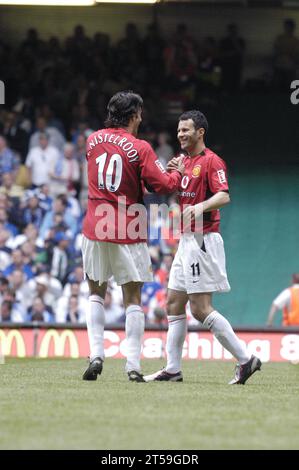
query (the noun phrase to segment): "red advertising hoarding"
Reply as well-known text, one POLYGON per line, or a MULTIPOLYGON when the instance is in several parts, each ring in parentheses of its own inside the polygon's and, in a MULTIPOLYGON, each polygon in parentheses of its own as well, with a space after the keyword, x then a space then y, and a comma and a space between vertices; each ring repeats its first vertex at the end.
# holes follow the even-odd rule
MULTIPOLYGON (((55 357, 65 357, 72 358, 87 357, 89 353, 88 339, 86 329, 75 329, 59 328, 55 329, 35 328, 2 328, 0 332, 0 353, 5 356, 20 357, 38 357, 42 358, 55 357)), ((258 356, 263 362, 274 361, 278 362, 299 360, 299 334, 295 333, 269 332, 242 332, 237 332, 240 339, 246 343, 249 352, 258 356)), ((224 350, 218 341, 210 332, 204 331, 188 332, 183 351, 183 359, 231 360, 232 356, 224 350)), ((166 331, 146 331, 144 335, 142 357, 148 359, 165 357, 166 331)), ((121 330, 106 330, 105 335, 105 358, 124 358, 126 353, 125 331, 121 330)))

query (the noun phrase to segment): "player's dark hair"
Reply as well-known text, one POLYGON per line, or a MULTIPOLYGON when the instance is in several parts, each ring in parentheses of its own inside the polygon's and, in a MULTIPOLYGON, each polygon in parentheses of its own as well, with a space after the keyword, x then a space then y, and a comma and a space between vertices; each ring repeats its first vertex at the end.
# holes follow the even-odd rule
POLYGON ((108 114, 105 123, 106 127, 114 128, 127 126, 132 117, 143 107, 143 101, 140 95, 134 93, 134 92, 130 90, 128 91, 122 91, 115 94, 110 100, 107 107, 108 114))
POLYGON ((201 112, 197 110, 192 110, 184 112, 179 118, 179 121, 184 120, 192 119, 193 120, 195 129, 197 130, 200 128, 204 128, 205 130, 205 135, 207 134, 208 130, 208 122, 204 114, 201 112))

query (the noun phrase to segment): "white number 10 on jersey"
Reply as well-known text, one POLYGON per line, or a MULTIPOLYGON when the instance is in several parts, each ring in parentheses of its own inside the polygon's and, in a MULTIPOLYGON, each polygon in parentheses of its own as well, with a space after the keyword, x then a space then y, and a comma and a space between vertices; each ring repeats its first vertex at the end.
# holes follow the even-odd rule
POLYGON ((96 158, 96 162, 98 165, 98 185, 99 189, 107 189, 108 191, 115 192, 119 187, 121 182, 123 165, 122 159, 119 154, 113 154, 110 159, 108 166, 106 170, 106 174, 104 176, 104 169, 108 154, 107 152, 106 152, 96 158))

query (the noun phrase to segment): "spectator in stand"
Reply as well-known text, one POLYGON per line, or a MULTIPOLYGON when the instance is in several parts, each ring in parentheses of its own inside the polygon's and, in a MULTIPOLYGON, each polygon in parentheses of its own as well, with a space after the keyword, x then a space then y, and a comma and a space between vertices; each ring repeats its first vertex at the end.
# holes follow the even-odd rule
POLYGON ((34 262, 35 264, 36 252, 36 248, 34 243, 27 241, 25 241, 21 246, 20 248, 22 252, 24 261, 24 263, 29 265, 31 266, 33 271, 35 271, 34 262))
POLYGON ((0 229, 0 272, 4 271, 11 263, 11 255, 10 257, 11 250, 7 245, 8 240, 9 240, 11 235, 9 231, 4 229, 0 229))
POLYGON ((28 308, 27 317, 27 321, 31 322, 32 321, 38 321, 42 322, 51 323, 54 321, 54 317, 52 312, 48 305, 47 307, 41 297, 36 297, 33 302, 32 306, 29 310, 28 308))
POLYGON ((165 43, 163 39, 157 21, 148 25, 147 33, 143 41, 142 48, 143 53, 147 68, 150 72, 146 78, 150 85, 152 86, 153 83, 158 84, 163 83, 165 76, 163 56, 163 51, 165 43))
POLYGON ((3 271, 3 275, 8 276, 12 274, 15 270, 21 270, 24 274, 28 280, 33 278, 34 274, 29 264, 25 264, 24 261, 24 257, 21 250, 20 249, 16 249, 12 251, 12 263, 3 271))
POLYGON ((77 231, 77 222, 75 218, 71 215, 67 209, 68 202, 66 196, 62 194, 56 197, 54 201, 52 210, 45 215, 42 225, 40 229, 40 234, 39 234, 42 239, 45 239, 50 229, 54 228, 55 222, 55 216, 60 216, 65 224, 70 230, 72 234, 72 237, 74 237, 77 231))
POLYGON ((292 277, 292 283, 291 287, 283 290, 274 300, 268 313, 267 326, 272 326, 275 314, 279 310, 283 310, 282 326, 299 326, 299 273, 295 273, 292 277))
POLYGON ((12 309, 13 311, 13 303, 10 301, 6 300, 1 303, 0 312, 0 321, 3 322, 10 322, 14 321, 13 318, 12 309))
POLYGON ((211 90, 213 92, 221 86, 221 64, 219 58, 219 52, 217 42, 214 37, 206 37, 203 41, 200 48, 199 55, 199 64, 198 77, 200 84, 200 91, 202 90, 207 91, 211 90))
POLYGON ((19 165, 20 164, 18 156, 7 146, 7 142, 6 138, 2 135, 0 135, 0 184, 4 184, 2 182, 2 177, 4 173, 11 173, 11 172, 16 176, 19 165))
POLYGON ((4 120, 3 133, 12 150, 17 154, 20 155, 21 162, 24 163, 28 150, 29 135, 26 130, 22 128, 21 119, 17 112, 11 110, 7 112, 4 120))
POLYGON ((12 244, 10 244, 10 248, 17 248, 24 244, 27 240, 28 241, 32 243, 36 246, 40 248, 41 248, 43 244, 42 240, 38 239, 38 232, 37 227, 33 224, 29 224, 24 228, 23 233, 14 238, 14 239, 12 244))
POLYGON ((60 194, 73 192, 75 195, 78 191, 78 184, 80 177, 80 171, 79 164, 75 156, 75 146, 71 143, 67 142, 64 146, 63 156, 61 156, 56 165, 54 169, 50 174, 51 179, 50 184, 50 192, 52 197, 55 197, 60 194))
POLYGON ((296 78, 296 72, 299 62, 299 39, 295 36, 296 22, 292 19, 286 19, 284 22, 284 32, 275 39, 274 46, 274 84, 275 88, 281 91, 289 91, 291 82, 296 78))
POLYGON ((120 40, 117 45, 116 52, 116 57, 118 69, 122 71, 122 78, 129 79, 131 83, 135 79, 136 81, 136 75, 140 73, 144 62, 143 59, 142 43, 139 34, 138 29, 135 23, 128 23, 126 26, 125 37, 120 40))
MULTIPOLYGON (((53 109, 51 107, 48 103, 43 103, 38 109, 38 115, 42 116, 46 121, 48 125, 48 128, 53 128, 58 129, 62 136, 66 135, 65 134, 65 130, 64 125, 61 119, 54 115, 53 109)), ((49 39, 49 44, 51 41, 50 47, 56 48, 59 50, 60 46, 59 44, 59 40, 53 37, 49 39)), ((57 50, 54 52, 57 53, 57 50)))
POLYGON ((66 281, 69 270, 69 256, 68 252, 69 242, 70 241, 66 234, 62 232, 58 232, 55 236, 54 242, 55 242, 53 253, 51 268, 51 275, 56 278, 64 285, 66 281))
POLYGON ((75 282, 70 284, 69 289, 64 289, 63 294, 59 299, 57 303, 57 307, 55 311, 56 313, 56 321, 60 323, 64 323, 68 321, 67 317, 69 309, 71 297, 76 297, 78 302, 77 303, 78 307, 77 307, 80 313, 80 319, 85 323, 85 313, 88 308, 88 302, 87 298, 83 296, 80 292, 80 284, 75 282))
MULTIPOLYGON (((75 219, 78 225, 80 222, 80 218, 82 215, 81 207, 77 198, 75 195, 75 191, 74 190, 66 194, 67 207, 66 209, 67 213, 75 219)), ((78 230, 78 226, 77 226, 77 230, 78 230)))
POLYGON ((11 224, 6 228, 12 232, 12 236, 19 233, 19 231, 21 228, 21 223, 22 217, 20 213, 20 199, 16 198, 8 197, 7 195, 0 192, 0 209, 5 211, 6 215, 2 214, 0 222, 11 224))
POLYGON ((166 132, 162 132, 158 134, 158 145, 155 150, 156 153, 158 158, 161 162, 165 168, 166 168, 168 161, 173 157, 174 153, 174 151, 172 147, 169 143, 170 139, 170 135, 166 132))
POLYGON ((62 286, 59 280, 54 278, 47 273, 42 273, 37 276, 33 279, 28 282, 28 290, 29 304, 31 305, 35 297, 39 297, 43 299, 44 304, 50 306, 55 311, 57 303, 60 298, 62 294, 62 286))
POLYGON ((33 147, 29 152, 26 159, 26 166, 28 169, 30 174, 29 175, 33 189, 49 183, 50 179, 50 174, 58 161, 59 157, 59 151, 54 147, 49 145, 49 138, 47 134, 42 132, 38 134, 39 138, 37 146, 33 147))
POLYGON ((88 67, 89 60, 89 52, 91 44, 90 38, 86 36, 84 26, 79 24, 75 26, 72 36, 67 38, 65 42, 65 48, 67 55, 70 59, 71 65, 76 72, 80 72, 88 67))
POLYGON ((28 296, 28 287, 23 271, 19 269, 15 269, 11 274, 9 277, 9 283, 10 287, 15 294, 17 302, 21 305, 27 308, 27 304, 28 306, 30 302, 30 296, 28 296))
POLYGON ((194 80, 197 63, 197 58, 194 38, 190 36, 186 25, 180 22, 177 26, 176 31, 169 45, 165 47, 164 54, 168 83, 171 87, 173 91, 179 92, 185 89, 189 86, 193 84, 194 80))
POLYGON ((38 31, 34 28, 28 28, 26 37, 20 46, 20 51, 23 52, 27 50, 31 50, 32 52, 36 54, 40 54, 43 50, 43 41, 39 38, 38 33, 38 31))
POLYGON ((20 322, 21 323, 25 321, 26 313, 24 306, 16 299, 16 296, 14 291, 8 288, 4 292, 2 298, 2 303, 1 307, 4 305, 3 309, 1 309, 0 321, 20 322))
POLYGON ((36 193, 38 197, 39 201, 39 206, 42 210, 44 215, 51 210, 53 202, 53 200, 51 196, 50 197, 50 192, 48 184, 44 184, 38 188, 36 193))
POLYGON ((4 229, 10 232, 13 237, 17 235, 18 234, 18 230, 16 226, 8 221, 8 217, 7 210, 0 208, 0 223, 4 229))
POLYGON ((94 131, 90 126, 89 122, 85 120, 77 122, 75 119, 72 123, 70 131, 72 144, 73 142, 75 145, 80 134, 84 135, 85 139, 87 139, 90 134, 94 132, 94 131))
POLYGON ((64 221, 63 215, 61 214, 54 214, 53 226, 48 234, 48 237, 46 238, 54 239, 56 234, 59 232, 63 232, 67 234, 67 236, 70 236, 71 238, 71 233, 67 225, 64 221))
POLYGON ((111 52, 110 39, 109 35, 101 32, 96 32, 93 37, 93 41, 92 48, 96 56, 100 56, 102 64, 103 64, 107 71, 108 67, 109 68, 112 57, 111 56, 111 52))
POLYGON ((86 279, 84 281, 84 275, 82 266, 81 265, 79 266, 75 266, 74 270, 69 274, 67 283, 64 287, 63 291, 63 295, 69 297, 71 292, 71 287, 74 283, 79 285, 80 287, 79 289, 80 295, 88 299, 89 295, 88 283, 86 279))
POLYGON ((2 174, 2 184, 0 187, 0 193, 3 194, 7 195, 8 198, 13 199, 18 199, 22 197, 24 193, 24 189, 23 187, 16 184, 15 183, 15 173, 13 172, 7 172, 2 174))
POLYGON ((0 275, 0 305, 3 301, 3 299, 6 292, 9 288, 9 282, 7 278, 5 278, 1 273, 0 275))
POLYGON ((76 136, 75 147, 75 151, 76 157, 79 163, 80 164, 86 161, 86 135, 85 137, 84 133, 79 133, 77 137, 76 136))
POLYGON ((112 323, 119 324, 124 324, 125 322, 125 313, 124 308, 123 308, 118 304, 113 302, 113 299, 112 294, 110 289, 107 289, 106 295, 104 301, 105 316, 107 324, 114 324, 112 323))
POLYGON ((8 211, 10 207, 10 201, 7 195, 0 192, 0 209, 5 209, 3 210, 8 211))
POLYGON ((80 195, 79 197, 82 210, 85 210, 87 207, 88 185, 87 169, 86 150, 86 139, 84 134, 79 134, 76 144, 76 154, 80 167, 80 195))
POLYGON ((78 296, 72 295, 69 300, 67 309, 66 314, 66 322, 75 323, 86 323, 85 315, 85 311, 81 308, 80 309, 79 303, 78 296))
POLYGON ((44 117, 38 117, 36 121, 36 131, 32 135, 30 139, 29 146, 30 150, 40 145, 40 134, 47 134, 49 141, 49 146, 56 148, 58 151, 62 152, 65 143, 65 139, 61 133, 57 128, 53 127, 49 127, 47 121, 44 117))
POLYGON ((233 23, 228 25, 227 30, 227 36, 223 38, 220 44, 220 55, 222 70, 222 86, 224 90, 232 92, 238 91, 240 88, 242 75, 245 47, 245 42, 243 38, 238 35, 238 28, 236 24, 233 23))
POLYGON ((27 196, 28 198, 25 206, 23 209, 23 223, 26 227, 30 224, 33 224, 37 229, 41 226, 43 219, 43 212, 41 208, 39 206, 39 201, 38 197, 36 193, 30 192, 27 196))

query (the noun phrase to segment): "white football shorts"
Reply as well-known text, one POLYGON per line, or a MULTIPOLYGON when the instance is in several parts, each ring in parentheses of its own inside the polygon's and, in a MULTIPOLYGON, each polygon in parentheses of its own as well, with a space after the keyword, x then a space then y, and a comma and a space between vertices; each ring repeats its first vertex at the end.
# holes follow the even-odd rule
POLYGON ((119 286, 130 282, 153 282, 152 266, 147 244, 145 242, 130 244, 119 244, 108 242, 103 242, 89 239, 82 235, 82 246, 83 266, 84 272, 90 280, 98 281, 100 285, 109 280, 112 275, 119 286))
POLYGON ((170 272, 168 287, 170 289, 186 292, 188 294, 210 292, 230 292, 230 286, 227 277, 225 262, 225 256, 223 240, 220 234, 216 232, 212 232, 201 236, 194 236, 194 234, 182 234, 177 251, 170 272))

